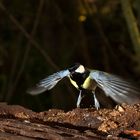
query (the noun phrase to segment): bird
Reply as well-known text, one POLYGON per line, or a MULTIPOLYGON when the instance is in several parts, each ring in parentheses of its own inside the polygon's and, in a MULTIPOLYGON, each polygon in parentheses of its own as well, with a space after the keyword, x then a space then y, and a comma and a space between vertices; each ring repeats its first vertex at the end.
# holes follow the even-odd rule
POLYGON ((70 80, 71 84, 77 89, 78 89, 79 93, 76 105, 78 107, 80 107, 80 105, 82 98, 82 91, 85 90, 90 91, 93 95, 94 101, 94 105, 97 110, 100 108, 100 104, 99 101, 96 96, 98 93, 95 92, 98 86, 102 91, 103 89, 104 94, 109 97, 118 104, 126 103, 127 104, 133 104, 140 103, 140 89, 137 87, 133 85, 133 83, 119 76, 102 71, 97 70, 93 70, 86 67, 79 63, 75 63, 75 64, 66 69, 62 70, 59 71, 50 75, 42 80, 41 80, 33 87, 27 90, 28 93, 32 95, 37 95, 48 90, 50 90, 56 86, 58 82, 65 78, 66 77, 70 80))

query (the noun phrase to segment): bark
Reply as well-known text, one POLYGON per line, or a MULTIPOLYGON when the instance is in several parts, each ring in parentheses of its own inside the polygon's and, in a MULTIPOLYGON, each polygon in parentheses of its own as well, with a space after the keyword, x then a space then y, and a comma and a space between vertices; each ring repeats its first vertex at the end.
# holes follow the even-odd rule
POLYGON ((68 112, 64 112, 63 110, 53 109, 46 111, 38 113, 20 106, 14 105, 8 105, 4 103, 0 103, 0 139, 13 140, 28 140, 37 139, 60 140, 78 140, 76 139, 83 140, 104 140, 106 139, 125 140, 129 138, 138 138, 140 135, 138 130, 140 126, 140 114, 139 112, 140 108, 140 104, 132 106, 123 104, 124 105, 118 106, 114 109, 102 109, 98 111, 92 108, 90 109, 82 109, 78 108, 68 112))

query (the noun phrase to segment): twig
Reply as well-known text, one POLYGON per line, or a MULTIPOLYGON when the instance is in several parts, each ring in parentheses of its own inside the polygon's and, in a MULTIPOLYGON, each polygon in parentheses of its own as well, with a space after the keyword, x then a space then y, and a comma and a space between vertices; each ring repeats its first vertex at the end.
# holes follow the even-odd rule
POLYGON ((40 50, 39 51, 45 59, 47 63, 48 62, 54 69, 58 70, 59 68, 53 61, 50 56, 46 53, 44 49, 42 49, 40 45, 33 39, 23 27, 16 19, 10 12, 9 14, 9 12, 1 2, 0 3, 0 8, 9 18, 16 26, 24 35, 36 49, 40 50))
POLYGON ((109 57, 106 55, 110 54, 113 58, 114 61, 116 65, 119 69, 120 71, 121 69, 122 73, 126 73, 124 70, 123 68, 122 70, 121 63, 118 59, 116 55, 114 53, 112 49, 109 41, 105 34, 100 21, 98 17, 97 17, 93 19, 93 15, 94 13, 93 9, 95 9, 98 13, 98 10, 95 5, 91 4, 90 6, 86 0, 83 0, 83 5, 84 3, 85 8, 87 11, 87 12, 92 18, 93 23, 95 23, 98 30, 99 34, 101 37, 102 41, 104 44, 104 46, 102 46, 102 50, 104 61, 105 70, 108 71, 110 71, 109 62, 109 57))
MULTIPOLYGON (((9 91, 6 95, 6 101, 9 101, 12 95, 12 94, 14 91, 21 76, 24 70, 25 66, 26 63, 28 58, 31 47, 31 42, 29 41, 26 48, 23 58, 22 63, 21 61, 21 66, 18 72, 17 73, 15 80, 15 81, 12 85, 9 91)), ((40 0, 40 2, 36 16, 35 22, 34 23, 33 28, 31 32, 31 35, 29 36, 33 37, 35 34, 37 27, 39 23, 39 18, 43 7, 44 1, 45 0, 40 0)))
POLYGON ((129 30, 128 30, 130 34, 132 42, 134 46, 135 52, 138 54, 140 54, 140 35, 139 30, 137 24, 137 22, 135 18, 130 4, 130 0, 121 0, 122 9, 124 14, 125 20, 126 18, 127 25, 129 30))
MULTIPOLYGON (((18 61, 20 57, 20 47, 19 49, 18 45, 16 45, 16 51, 14 52, 16 52, 11 65, 11 69, 8 76, 7 77, 7 86, 3 94, 2 93, 2 98, 3 100, 8 98, 7 97, 9 94, 10 96, 11 90, 13 87, 13 80, 16 74, 17 64, 18 66, 18 61), (5 93, 6 91, 6 95, 5 93)), ((20 34, 16 42, 21 42, 21 40, 23 36, 20 32, 20 34)))
POLYGON ((128 28, 129 33, 134 47, 135 53, 134 59, 137 63, 137 67, 136 65, 135 70, 138 74, 140 70, 140 60, 139 62, 140 56, 140 33, 138 28, 136 19, 133 13, 132 8, 130 2, 130 0, 121 0, 121 3, 124 16, 125 17, 128 28))

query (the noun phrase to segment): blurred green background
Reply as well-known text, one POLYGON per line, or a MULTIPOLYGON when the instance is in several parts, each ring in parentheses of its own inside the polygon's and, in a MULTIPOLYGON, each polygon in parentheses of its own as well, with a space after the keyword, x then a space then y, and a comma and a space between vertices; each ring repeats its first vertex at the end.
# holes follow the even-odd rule
POLYGON ((6 0, 7 1, 1 0, 0 3, 0 79, 0 102, 7 102, 10 104, 18 104, 36 111, 46 110, 50 108, 72 109, 76 107, 77 90, 73 88, 67 79, 61 82, 52 90, 37 96, 27 95, 26 90, 31 87, 37 82, 48 75, 59 70, 64 69, 76 62, 78 62, 92 69, 97 69, 131 78, 140 84, 140 37, 139 33, 140 17, 140 0, 58 0, 6 0))

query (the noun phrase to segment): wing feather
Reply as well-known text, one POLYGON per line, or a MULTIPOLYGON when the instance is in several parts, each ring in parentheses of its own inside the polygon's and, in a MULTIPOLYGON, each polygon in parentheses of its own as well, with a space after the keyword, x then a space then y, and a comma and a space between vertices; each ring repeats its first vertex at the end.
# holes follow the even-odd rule
POLYGON ((51 75, 46 78, 42 80, 37 84, 36 85, 36 86, 28 90, 27 92, 32 95, 36 95, 41 93, 47 90, 49 90, 53 88, 59 81, 70 74, 69 70, 62 70, 64 71, 60 71, 51 75))
POLYGON ((118 103, 127 103, 129 104, 140 103, 140 89, 136 87, 132 84, 132 82, 125 80, 122 78, 118 76, 110 74, 100 71, 91 71, 90 76, 91 78, 97 82, 97 86, 101 88, 105 93, 108 97, 109 96, 118 103))

